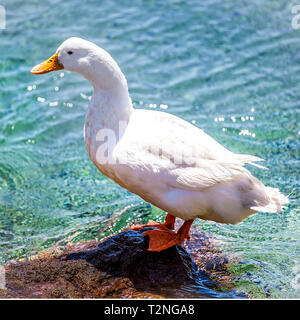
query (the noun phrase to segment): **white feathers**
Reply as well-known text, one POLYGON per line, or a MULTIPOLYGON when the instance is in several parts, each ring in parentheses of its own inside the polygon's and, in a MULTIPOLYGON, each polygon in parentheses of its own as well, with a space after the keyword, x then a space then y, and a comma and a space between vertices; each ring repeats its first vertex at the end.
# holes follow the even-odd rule
POLYGON ((95 91, 90 102, 85 123, 85 143, 89 156, 99 170, 117 183, 140 196, 147 201, 176 216, 186 220, 198 217, 224 223, 237 223, 256 211, 277 212, 282 210, 282 206, 288 203, 288 199, 276 189, 265 186, 250 173, 243 165, 247 163, 260 168, 265 168, 255 162, 264 160, 250 155, 236 154, 226 149, 203 131, 189 123, 168 113, 150 110, 133 110, 125 77, 112 57, 102 49, 91 43, 77 38, 72 38, 63 43, 58 50, 60 61, 66 69, 80 73, 93 84, 95 91), (105 157, 105 152, 98 157, 100 151, 104 150, 109 145, 107 162, 101 162, 105 157), (111 132, 114 140, 107 142, 103 137, 107 132, 111 132), (69 50, 75 52, 70 56, 66 56, 69 50))
POLYGON ((280 192, 278 188, 265 187, 265 190, 268 197, 268 201, 267 204, 260 206, 260 202, 259 204, 258 202, 256 206, 251 206, 251 209, 256 211, 271 212, 269 213, 281 212, 283 206, 288 204, 289 202, 288 198, 282 194, 280 192))

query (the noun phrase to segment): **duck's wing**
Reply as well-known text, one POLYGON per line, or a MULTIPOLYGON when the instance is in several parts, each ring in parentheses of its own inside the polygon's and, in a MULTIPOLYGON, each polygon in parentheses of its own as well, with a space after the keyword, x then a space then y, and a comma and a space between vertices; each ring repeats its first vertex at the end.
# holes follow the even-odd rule
POLYGON ((136 110, 133 119, 133 127, 137 130, 131 130, 132 133, 137 135, 151 146, 161 146, 162 151, 170 149, 174 152, 174 150, 182 150, 181 153, 190 154, 198 159, 209 160, 215 160, 229 162, 246 163, 263 168, 265 168, 253 162, 264 161, 264 160, 256 156, 234 153, 227 149, 206 133, 203 130, 180 118, 171 114, 165 112, 142 110, 136 110))
POLYGON ((165 183, 165 184, 175 188, 193 191, 200 191, 207 188, 211 187, 220 183, 228 182, 243 176, 244 178, 252 176, 249 171, 240 165, 216 161, 214 160, 206 160, 208 161, 198 162, 197 167, 176 168, 167 172, 162 172, 162 179, 165 183))
POLYGON ((140 110, 140 113, 135 114, 124 137, 124 141, 117 150, 117 157, 119 162, 132 167, 139 177, 148 176, 149 173, 158 178, 167 185, 177 188, 196 191, 205 188, 210 187, 221 182, 229 181, 240 175, 250 176, 250 172, 243 167, 246 162, 251 164, 255 161, 260 161, 263 159, 248 155, 235 154, 228 150, 200 129, 181 119, 167 113, 151 111, 140 110))

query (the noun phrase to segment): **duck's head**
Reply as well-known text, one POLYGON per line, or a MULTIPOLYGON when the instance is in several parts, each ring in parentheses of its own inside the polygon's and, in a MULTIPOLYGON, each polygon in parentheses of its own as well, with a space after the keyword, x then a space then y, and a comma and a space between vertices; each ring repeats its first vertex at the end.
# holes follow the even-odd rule
POLYGON ((118 88, 121 86, 127 88, 126 80, 122 72, 113 58, 106 51, 89 41, 77 37, 73 37, 66 40, 60 45, 55 54, 45 61, 34 67, 31 71, 32 74, 42 74, 63 69, 81 74, 83 76, 87 79, 97 88, 110 91, 118 88))

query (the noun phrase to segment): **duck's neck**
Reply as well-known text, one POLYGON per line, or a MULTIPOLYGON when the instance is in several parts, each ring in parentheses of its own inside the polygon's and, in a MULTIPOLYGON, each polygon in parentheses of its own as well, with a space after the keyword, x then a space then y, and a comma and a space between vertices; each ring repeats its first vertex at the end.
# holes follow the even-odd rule
MULTIPOLYGON (((127 86, 114 91, 105 90, 94 85, 94 91, 87 112, 85 122, 85 131, 84 129, 86 147, 90 157, 95 164, 99 162, 97 158, 97 150, 101 150, 104 148, 108 149, 108 153, 110 158, 115 147, 123 136, 125 132, 133 110, 132 103, 128 92, 127 86)), ((104 163, 107 159, 103 155, 104 163)))
POLYGON ((104 172, 103 165, 111 164, 109 163, 112 158, 114 149, 123 136, 125 132, 131 116, 133 109, 130 97, 127 90, 115 92, 109 91, 94 87, 95 89, 88 108, 85 121, 85 128, 84 132, 85 136, 85 143, 89 156, 98 168, 104 172))
POLYGON ((116 133, 118 132, 120 127, 128 124, 131 114, 133 110, 131 99, 128 92, 127 86, 118 90, 110 91, 94 86, 94 92, 92 96, 91 101, 89 105, 89 110, 97 120, 92 123, 100 129, 108 129, 112 130, 116 133))
POLYGON ((94 90, 87 112, 85 122, 85 142, 88 153, 91 159, 99 169, 103 171, 105 166, 109 165, 113 159, 113 152, 116 146, 123 136, 127 127, 131 116, 133 112, 133 108, 130 96, 129 97, 127 82, 125 77, 115 61, 105 52, 99 48, 97 55, 93 57, 90 68, 83 68, 81 74, 92 83, 94 90))
POLYGON ((88 112, 98 119, 93 122, 93 125, 98 127, 98 129, 104 128, 108 129, 117 130, 120 122, 128 122, 133 109, 131 100, 128 91, 127 81, 123 73, 115 61, 107 52, 97 46, 92 52, 89 60, 88 61, 88 68, 85 64, 78 72, 88 80, 94 86, 94 92, 90 103, 88 112))

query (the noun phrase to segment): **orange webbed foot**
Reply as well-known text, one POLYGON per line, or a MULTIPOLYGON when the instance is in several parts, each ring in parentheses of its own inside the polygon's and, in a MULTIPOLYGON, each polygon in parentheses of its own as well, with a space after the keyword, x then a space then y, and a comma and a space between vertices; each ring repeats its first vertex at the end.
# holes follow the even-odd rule
POLYGON ((166 228, 167 229, 157 229, 157 227, 156 226, 154 230, 148 230, 144 232, 143 231, 143 235, 147 235, 150 238, 148 251, 160 251, 165 250, 175 245, 181 245, 185 239, 189 239, 189 231, 191 226, 193 222, 193 220, 189 220, 184 222, 177 232, 172 231, 166 228))
POLYGON ((154 230, 147 230, 143 232, 143 235, 147 235, 150 238, 148 251, 160 251, 165 250, 175 245, 181 245, 184 240, 189 238, 189 231, 192 224, 194 220, 189 220, 184 222, 177 232, 172 231, 175 227, 175 217, 168 213, 165 220, 163 224, 158 223, 152 220, 148 220, 148 224, 139 226, 135 226, 130 229, 135 230, 140 230, 144 228, 151 228, 154 230))
POLYGON ((156 229, 152 230, 148 230, 142 233, 145 235, 149 236, 150 240, 149 242, 149 246, 148 250, 151 251, 160 251, 165 250, 175 245, 179 245, 183 242, 178 235, 178 234, 172 231, 168 230, 162 230, 156 229))
POLYGON ((147 227, 154 227, 159 229, 168 230, 173 230, 175 226, 175 217, 169 214, 168 213, 163 224, 156 222, 150 219, 146 225, 142 225, 136 226, 131 227, 132 230, 140 230, 147 227))

